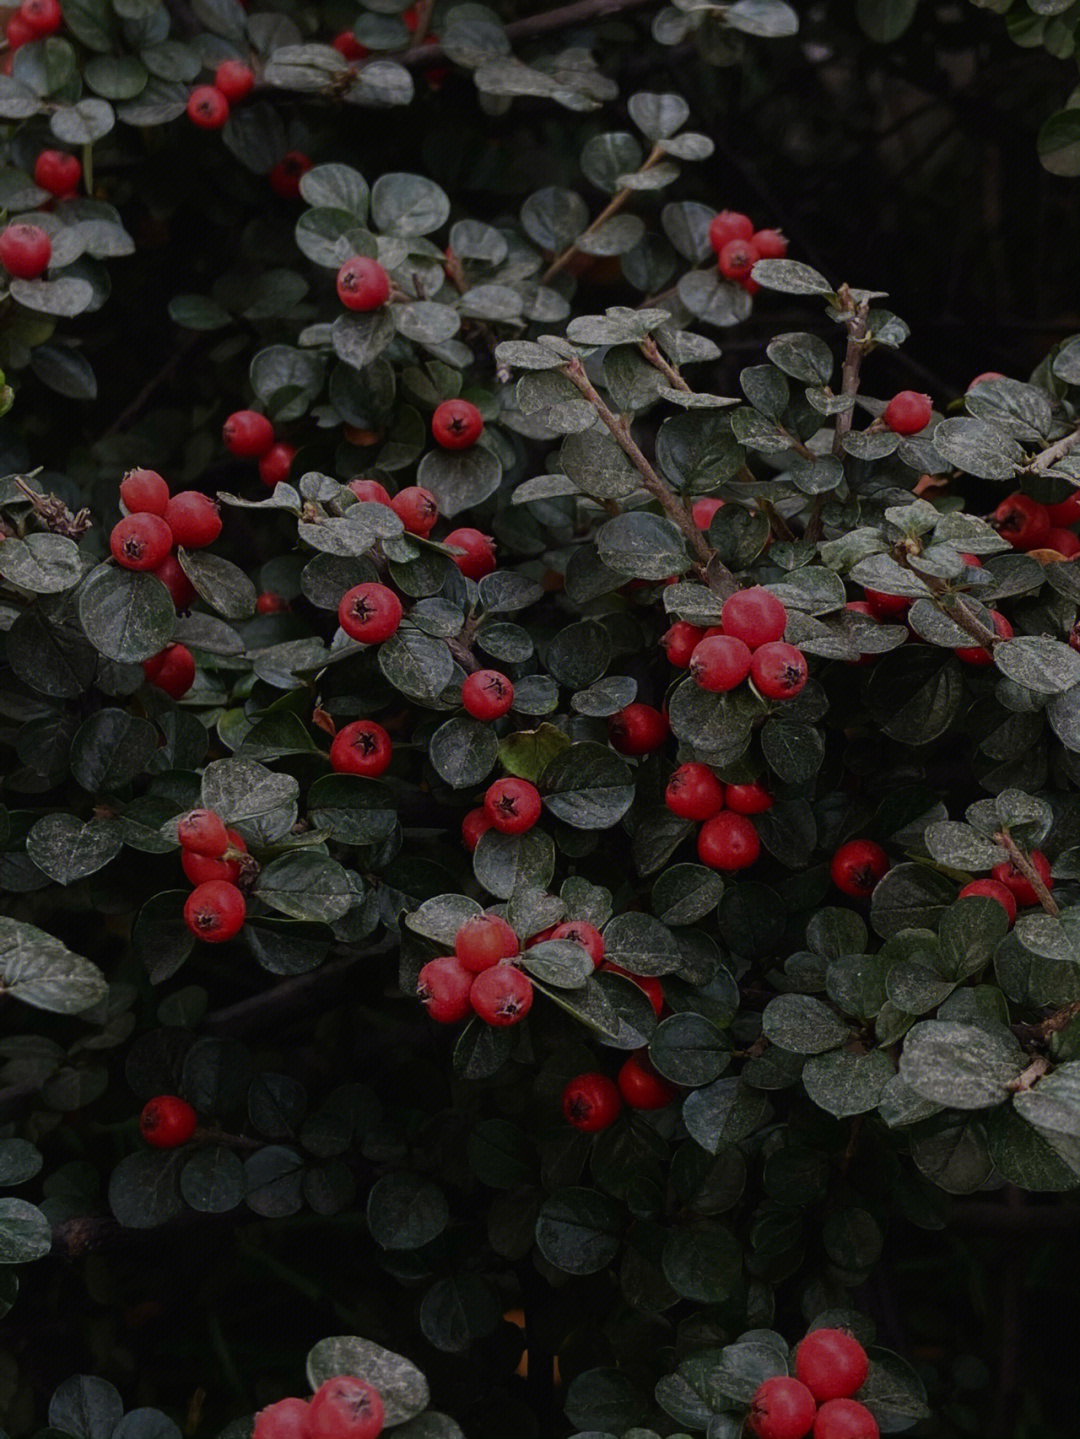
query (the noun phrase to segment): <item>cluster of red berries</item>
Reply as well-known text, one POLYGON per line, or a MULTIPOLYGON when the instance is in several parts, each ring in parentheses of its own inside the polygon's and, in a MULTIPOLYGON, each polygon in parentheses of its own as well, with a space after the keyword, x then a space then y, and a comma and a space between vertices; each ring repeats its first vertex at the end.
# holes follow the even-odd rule
MULTIPOLYGON (((167 481, 153 469, 137 468, 126 473, 118 489, 124 516, 110 533, 110 549, 115 562, 127 569, 150 572, 166 586, 177 612, 189 608, 197 593, 175 557, 174 548, 200 549, 214 542, 221 533, 222 523, 216 503, 201 492, 190 490, 171 495, 167 481)), ((190 652, 182 644, 172 644, 143 663, 147 680, 179 700, 192 685, 196 669, 190 652)))
POLYGON ((539 819, 542 808, 541 796, 536 786, 529 781, 513 777, 493 781, 485 793, 483 804, 467 813, 461 825, 463 843, 470 852, 474 851, 482 835, 491 829, 508 834, 521 834, 532 828, 539 819))
POLYGON ((595 1133, 607 1128, 617 1120, 624 1106, 637 1110, 651 1111, 665 1108, 677 1098, 680 1091, 657 1073, 649 1060, 647 1050, 643 1049, 628 1057, 621 1066, 614 1081, 603 1073, 591 1072, 577 1075, 564 1087, 561 1098, 562 1113, 567 1122, 586 1133, 595 1133))
POLYGON ((684 621, 676 621, 660 640, 670 662, 678 668, 688 668, 693 679, 702 688, 712 692, 727 692, 749 678, 760 695, 766 699, 784 700, 796 697, 807 684, 808 668, 803 652, 782 640, 787 623, 787 610, 780 600, 758 585, 729 596, 721 610, 721 624, 704 629, 684 621))
POLYGON ((51 240, 45 231, 38 226, 19 221, 5 226, 0 232, 0 263, 12 278, 29 280, 39 278, 48 268, 52 253, 51 240))
POLYGON ((1055 551, 1065 559, 1072 559, 1080 554, 1080 540, 1072 527, 1080 520, 1080 488, 1063 501, 1049 505, 1043 504, 1020 492, 1016 492, 1000 502, 994 511, 991 522, 1000 534, 1015 549, 1025 552, 1044 549, 1055 551))
POLYGON ((756 230, 750 218, 745 214, 725 210, 716 215, 709 227, 709 242, 717 256, 718 268, 724 277, 738 284, 750 294, 756 294, 761 286, 752 278, 751 271, 758 260, 785 258, 788 248, 788 241, 778 229, 756 230))
POLYGON ((692 761, 681 764, 672 774, 665 789, 665 803, 672 813, 685 820, 701 823, 697 845, 699 858, 712 869, 736 871, 753 865, 760 853, 760 841, 750 817, 772 809, 774 797, 758 782, 729 785, 722 784, 707 764, 692 761))
MULTIPOLYGON (((420 486, 407 486, 392 497, 382 483, 375 479, 357 478, 348 482, 348 487, 361 502, 381 504, 396 512, 406 531, 427 539, 439 518, 438 504, 430 491, 420 486)), ((496 568, 496 558, 493 538, 472 527, 460 527, 448 533, 442 542, 452 551, 451 558, 465 577, 478 581, 496 568)))
POLYGON ((141 1112, 139 1123, 140 1133, 145 1143, 153 1148, 170 1149, 185 1145, 195 1134, 198 1122, 196 1112, 188 1102, 175 1095, 159 1095, 148 1101, 141 1112))
POLYGON ((222 943, 234 937, 243 926, 246 916, 246 902, 238 885, 247 853, 246 843, 238 832, 227 828, 218 814, 209 809, 195 809, 182 816, 176 823, 176 833, 181 849, 181 862, 186 877, 194 887, 184 906, 184 920, 189 930, 197 937, 209 943, 222 943))
POLYGON ((222 434, 226 449, 235 457, 257 460, 260 479, 269 488, 287 480, 297 451, 296 447, 284 441, 277 440, 272 422, 265 416, 253 410, 240 410, 229 415, 223 425, 222 434))
POLYGON ((29 42, 45 38, 57 32, 63 24, 63 16, 59 0, 24 0, 5 25, 5 33, 11 54, 29 42))
MULTIPOLYGON (((1029 879, 1019 871, 1012 861, 1005 861, 993 867, 990 878, 972 881, 960 890, 958 899, 973 896, 993 899, 1005 909, 1010 929, 1016 918, 1018 907, 1029 908, 1040 903, 1040 897, 1029 879)), ((1054 884, 1050 862, 1041 851, 1032 850, 1027 858, 1047 890, 1051 890, 1054 884)))
MULTIPOLYGON (((912 597, 899 595, 864 587, 864 599, 846 602, 845 608, 852 613, 858 613, 879 623, 902 623, 914 601, 912 597)), ((961 662, 976 668, 989 666, 993 661, 991 651, 973 641, 970 645, 955 648, 953 652, 961 662)), ((1013 629, 1007 618, 995 609, 990 614, 998 639, 1010 639, 1013 635, 1013 629)), ((973 554, 963 553, 959 556, 969 568, 981 568, 982 561, 973 554)), ((858 665, 873 664, 875 655, 864 655, 858 660, 849 662, 858 665)), ((917 643, 921 638, 912 630, 909 637, 917 643)))
POLYGON ((365 1380, 353 1375, 339 1375, 326 1380, 309 1401, 299 1398, 284 1398, 256 1413, 252 1439, 376 1439, 383 1431, 385 1417, 383 1400, 378 1390, 365 1380))
POLYGON ((506 920, 495 914, 483 913, 465 922, 456 932, 453 955, 437 957, 424 965, 418 976, 417 994, 430 1016, 440 1023, 456 1023, 474 1013, 490 1025, 501 1027, 517 1024, 528 1015, 534 996, 532 981, 514 962, 520 952, 518 937, 506 920))
POLYGON ((221 129, 228 119, 231 105, 241 102, 250 94, 256 83, 255 74, 249 66, 238 60, 225 60, 218 65, 212 84, 196 86, 189 95, 186 108, 189 119, 199 128, 211 130, 221 129))
POLYGON ((821 1328, 811 1332, 798 1345, 795 1355, 796 1377, 777 1376, 764 1381, 755 1392, 746 1421, 747 1431, 758 1439, 804 1439, 812 1434, 813 1439, 879 1439, 879 1427, 871 1411, 852 1397, 865 1384, 869 1371, 869 1358, 863 1346, 846 1330, 821 1328))

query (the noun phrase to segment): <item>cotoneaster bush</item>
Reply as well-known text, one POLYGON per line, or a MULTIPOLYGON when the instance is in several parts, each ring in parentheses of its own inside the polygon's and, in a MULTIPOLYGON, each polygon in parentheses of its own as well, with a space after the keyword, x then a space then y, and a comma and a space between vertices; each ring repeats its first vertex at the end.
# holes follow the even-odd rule
MULTIPOLYGON (((884 295, 817 272, 764 215, 743 216, 679 172, 713 150, 678 93, 617 93, 593 50, 543 41, 544 17, 504 22, 486 7, 373 6, 348 26, 216 0, 175 8, 29 0, 10 18, 0 97, 10 163, 1 176, 5 446, 13 470, 0 484, 4 808, 0 812, 1 1295, 13 1336, 25 1311, 38 1349, 4 1349, 9 1429, 93 1439, 212 1433, 231 1439, 454 1439, 495 1395, 515 1433, 853 1439, 933 1425, 922 1375, 859 1308, 897 1226, 941 1227, 951 1196, 1080 1186, 1080 802, 1080 506, 1080 335, 1059 343, 1027 379, 983 375, 945 410, 917 390, 876 392, 876 359, 908 338, 884 295), (524 97, 590 116, 564 178, 492 207, 414 168, 366 165, 388 142, 369 110, 347 146, 348 107, 408 104, 418 73, 432 108, 470 73, 490 118, 524 97), (109 1253, 168 1276, 168 1301, 196 1313, 219 1371, 127 1414, 109 1379, 67 1378, 45 1406, 41 1375, 55 1368, 41 1289, 81 1268, 88 1294, 136 1332, 161 1296, 109 1298, 109 1253), (179 292, 158 272, 152 302, 180 328, 163 374, 132 368, 118 419, 71 439, 68 468, 33 469, 61 403, 91 402, 124 338, 109 327, 126 261, 153 226, 123 178, 130 164, 176 223, 192 167, 205 167, 214 221, 240 242, 195 246, 179 292), (777 298, 806 328, 778 328, 726 395, 715 392, 720 335, 777 298), (318 1332, 253 1352, 249 1340, 298 1303, 317 1304, 318 1332)), ((798 24, 783 0, 741 0, 723 13, 678 7, 652 21, 661 44, 690 31, 713 63, 798 24)), ((140 1394, 132 1351, 109 1322, 93 1344, 111 1378, 140 1394)))

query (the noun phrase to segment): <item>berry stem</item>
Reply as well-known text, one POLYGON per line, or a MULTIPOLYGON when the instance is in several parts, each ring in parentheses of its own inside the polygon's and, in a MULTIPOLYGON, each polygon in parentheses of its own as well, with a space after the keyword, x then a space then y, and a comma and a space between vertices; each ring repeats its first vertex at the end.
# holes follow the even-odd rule
MULTIPOLYGON (((622 208, 635 192, 628 187, 615 194, 611 200, 589 225, 579 239, 591 234, 622 208)), ((554 259, 542 275, 540 283, 546 285, 580 252, 576 241, 571 244, 554 259)), ((655 145, 637 173, 641 174, 658 164, 665 156, 665 152, 660 145, 655 145)))
POLYGON ((1080 1013, 1080 1000, 1073 1001, 1052 1013, 1036 1024, 1018 1023, 1011 1026, 1012 1031, 1024 1045, 1046 1041, 1054 1034, 1064 1031, 1080 1013))
POLYGON ((1032 886, 1044 911, 1054 917, 1059 916, 1060 910, 1039 874, 1026 855, 1015 842, 1007 830, 1003 829, 994 834, 994 840, 1005 849, 1014 867, 1032 886))
POLYGON ((56 495, 44 495, 31 487, 23 476, 17 475, 13 477, 13 484, 29 502, 47 529, 54 533, 76 539, 93 526, 90 511, 84 508, 74 515, 56 495))
MULTIPOLYGON (((854 397, 859 388, 861 363, 866 350, 869 301, 865 300, 856 304, 847 284, 842 284, 837 292, 841 307, 845 313, 845 325, 847 329, 847 344, 842 369, 841 396, 854 397)), ((834 455, 840 455, 844 438, 851 428, 854 412, 854 405, 837 415, 832 449, 834 455)))
POLYGON ((1048 1072, 1051 1067, 1049 1059, 1044 1056, 1035 1056, 1021 1073, 1006 1086, 1012 1093, 1018 1093, 1030 1091, 1037 1081, 1048 1072))
POLYGON ((631 436, 629 427, 609 409, 588 379, 580 361, 575 358, 562 367, 561 371, 590 403, 621 448, 641 475, 644 486, 657 500, 666 513, 684 534, 698 563, 707 567, 714 558, 701 531, 697 527, 687 506, 676 496, 655 471, 631 436))

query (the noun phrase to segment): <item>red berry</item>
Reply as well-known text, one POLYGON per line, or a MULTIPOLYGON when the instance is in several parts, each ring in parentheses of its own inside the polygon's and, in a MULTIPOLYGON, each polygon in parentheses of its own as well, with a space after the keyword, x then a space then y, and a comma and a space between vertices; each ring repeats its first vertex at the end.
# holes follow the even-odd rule
POLYGON ((309 1405, 307 1400, 289 1397, 267 1406, 256 1414, 252 1439, 307 1439, 309 1416, 309 1405))
POLYGON ((484 799, 484 811, 493 828, 502 833, 519 834, 531 829, 539 819, 542 807, 539 792, 531 782, 517 778, 505 778, 495 781, 486 791, 484 799))
POLYGON ((706 866, 723 871, 736 871, 754 865, 760 854, 760 843, 756 830, 747 816, 727 811, 723 811, 704 823, 698 834, 697 847, 699 857, 706 866))
POLYGON ((869 1359, 863 1346, 847 1330, 820 1328, 810 1332, 798 1345, 795 1356, 795 1371, 798 1378, 810 1391, 817 1402, 850 1397, 864 1384, 869 1371, 869 1359))
POLYGON ((177 545, 190 549, 202 548, 211 544, 221 535, 222 523, 217 504, 206 495, 198 491, 189 490, 173 495, 166 506, 165 519, 177 545))
POLYGON ((532 1005, 534 994, 532 982, 520 969, 508 964, 498 964, 478 974, 470 989, 470 1002, 475 1012, 488 1024, 500 1027, 513 1025, 524 1019, 532 1005))
POLYGON ((264 485, 270 488, 288 479, 292 463, 297 453, 297 447, 279 440, 260 459, 258 463, 259 476, 264 485))
POLYGON ((783 603, 761 586, 756 586, 737 592, 725 601, 722 611, 722 626, 724 635, 740 639, 752 649, 767 643, 782 639, 787 622, 787 613, 783 603))
POLYGON ((480 670, 469 675, 462 686, 461 698, 463 706, 470 715, 481 721, 490 721, 505 715, 511 708, 514 696, 513 686, 506 676, 495 670, 480 670))
POLYGON ((974 897, 985 897, 996 901, 1005 909, 1010 929, 1015 921, 1017 911, 1017 899, 1008 886, 996 879, 981 879, 970 882, 959 891, 957 898, 974 897))
POLYGON ((744 291, 750 295, 757 294, 762 287, 751 275, 738 281, 737 282, 744 291))
POLYGON ((22 222, 8 224, 0 233, 0 263, 13 278, 32 279, 39 277, 48 267, 52 251, 51 242, 46 232, 39 227, 22 222))
POLYGON ((313 168, 313 162, 306 154, 296 151, 289 151, 268 171, 268 180, 275 193, 286 200, 299 198, 301 177, 313 168))
POLYGON ((751 672, 752 656, 750 648, 740 639, 725 634, 703 638, 692 652, 689 668, 691 676, 698 686, 710 692, 727 692, 741 684, 751 672))
POLYGON ((717 815, 724 808, 724 788, 707 765, 696 762, 688 762, 679 766, 672 774, 665 789, 665 803, 670 811, 682 819, 694 821, 705 821, 717 815))
MULTIPOLYGON (((1014 867, 1011 861, 1007 861, 994 867, 991 872, 993 880, 997 881, 1009 889, 1020 907, 1030 907, 1040 903, 1039 897, 1029 880, 1014 867)), ((1041 851, 1033 850, 1028 857, 1032 866, 1038 874, 1047 890, 1052 889, 1054 883, 1049 862, 1041 851)))
POLYGON ((871 1411, 851 1398, 838 1398, 826 1402, 818 1409, 813 1428, 813 1439, 879 1439, 880 1429, 871 1411))
POLYGON ((661 981, 653 976, 645 976, 637 975, 609 961, 604 961, 600 967, 601 971, 616 974, 629 980, 645 993, 649 999, 655 1014, 660 1015, 664 1006, 664 999, 661 981))
POLYGON ((889 857, 882 847, 867 839, 857 839, 844 844, 835 851, 830 864, 830 872, 833 882, 843 893, 857 897, 869 896, 878 882, 890 868, 889 857))
POLYGON ((363 719, 345 725, 334 737, 329 753, 330 763, 336 772, 376 777, 385 772, 391 762, 393 751, 392 741, 386 730, 375 721, 363 719))
POLYGON ((438 507, 434 496, 427 490, 419 486, 409 486, 398 492, 391 500, 391 507, 398 516, 407 531, 425 538, 430 534, 438 519, 438 507))
POLYGON ((401 15, 401 19, 410 33, 415 33, 419 25, 419 17, 417 5, 415 3, 407 8, 401 15))
POLYGON ((219 815, 208 809, 193 809, 177 820, 177 840, 184 850, 215 859, 224 855, 229 843, 227 830, 219 815))
POLYGON ((30 27, 35 38, 43 37, 54 33, 60 29, 63 22, 62 10, 58 0, 24 0, 19 7, 18 13, 24 23, 30 27))
POLYGON ((473 1012, 469 996, 474 977, 455 956, 443 956, 427 962, 420 970, 417 983, 417 995, 431 1018, 440 1023, 456 1023, 473 1012))
POLYGON ((1002 372, 983 372, 970 381, 966 388, 966 392, 970 392, 977 386, 987 381, 998 380, 1007 378, 1002 372))
MULTIPOLYGON (((25 44, 37 38, 34 28, 19 13, 15 13, 8 20, 5 27, 5 33, 11 52, 15 51, 25 44)), ((10 73, 10 70, 6 70, 2 73, 10 73)))
POLYGON ((182 644, 174 643, 142 663, 147 681, 169 694, 175 700, 179 700, 190 689, 195 677, 196 667, 190 651, 182 644))
POLYGON ((1052 527, 1049 532, 1046 543, 1046 547, 1056 551, 1066 559, 1070 559, 1080 553, 1080 540, 1071 530, 1060 527, 1052 527))
MULTIPOLYGON (((954 653, 959 660, 971 666, 980 667, 989 666, 994 661, 991 652, 982 646, 974 645, 955 649, 954 653)), ((1010 622, 996 610, 990 610, 994 628, 1001 639, 1010 639, 1014 632, 1010 622)))
POLYGON ((258 595, 256 601, 256 613, 260 615, 269 615, 287 612, 290 607, 288 602, 281 595, 274 592, 263 592, 258 595))
POLYGON ((1080 488, 1076 488, 1064 501, 1047 506, 1047 512, 1052 526, 1068 527, 1080 521, 1080 488))
POLYGON ((343 1375, 326 1380, 312 1397, 309 1407, 308 1439, 376 1439, 384 1427, 384 1405, 378 1390, 362 1379, 351 1375, 343 1375))
POLYGON ((1047 507, 1024 494, 1017 492, 1000 502, 993 514, 993 524, 998 531, 1015 549, 1026 551, 1044 546, 1048 537, 1051 525, 1047 507))
POLYGON ((516 955, 520 951, 516 934, 506 921, 497 915, 484 913, 475 916, 460 926, 455 936, 454 948, 457 959, 471 973, 475 974, 516 955))
POLYGON ((965 552, 960 552, 960 557, 966 566, 976 568, 982 568, 982 561, 978 556, 965 552))
POLYGON ((864 588, 865 601, 874 617, 880 621, 885 621, 905 615, 913 602, 913 598, 881 592, 870 588, 864 588))
POLYGON ((458 399, 443 401, 435 410, 432 419, 432 434, 437 444, 446 449, 458 450, 470 447, 479 439, 484 427, 483 419, 478 408, 469 401, 458 399))
POLYGON ((139 1127, 143 1140, 153 1148, 174 1148, 184 1144, 192 1137, 197 1126, 197 1115, 191 1105, 181 1098, 171 1095, 162 1095, 152 1098, 144 1107, 140 1116, 139 1127))
POLYGON ((469 811, 462 820, 461 830, 463 843, 470 853, 474 852, 482 835, 492 828, 492 824, 482 806, 469 811))
POLYGON ((255 86, 255 75, 250 67, 238 60, 226 60, 219 65, 215 73, 214 84, 230 103, 242 101, 255 86))
POLYGON ((752 241, 758 251, 759 257, 763 259, 780 259, 786 256, 789 245, 787 238, 778 229, 764 229, 753 232, 752 241))
POLYGON ((341 627, 350 638, 367 644, 380 643, 395 633, 399 626, 403 612, 401 601, 389 588, 376 582, 364 582, 347 591, 339 603, 338 620, 341 627))
POLYGON ((551 935, 551 940, 565 940, 579 945, 587 951, 592 961, 594 969, 599 967, 603 961, 605 946, 601 932, 589 922, 580 920, 563 921, 553 928, 551 935))
POLYGON ((663 636, 660 642, 664 648, 669 662, 679 668, 687 668, 694 649, 704 636, 703 630, 684 621, 676 621, 663 636))
POLYGON ((202 85, 196 87, 190 94, 186 108, 188 116, 194 124, 200 128, 211 130, 222 128, 229 116, 229 102, 225 95, 213 85, 202 85))
POLYGON ((342 304, 351 311, 366 312, 380 308, 388 300, 390 292, 390 281, 387 272, 376 260, 367 257, 355 256, 345 262, 338 271, 336 283, 337 294, 342 304))
POLYGON ((628 756, 637 756, 654 751, 664 743, 669 733, 670 727, 666 715, 653 707, 642 703, 632 703, 608 719, 607 727, 610 742, 619 753, 628 756))
POLYGON ((551 939, 554 933, 555 926, 550 926, 529 937, 526 941, 524 948, 527 949, 551 939))
POLYGON ((147 513, 163 517, 170 497, 168 485, 161 475, 149 469, 137 468, 127 472, 121 481, 119 489, 120 499, 128 514, 147 513))
POLYGON ((889 401, 882 415, 882 419, 886 427, 899 435, 908 435, 920 432, 929 424, 932 414, 932 402, 928 395, 906 389, 898 393, 889 401))
POLYGON ((362 479, 358 478, 348 482, 348 487, 359 500, 366 502, 372 502, 391 507, 391 498, 388 492, 380 482, 372 479, 362 479))
POLYGON ((598 1073, 586 1073, 577 1076, 566 1085, 562 1093, 561 1104, 564 1117, 573 1126, 587 1133, 594 1133, 607 1128, 618 1118, 623 1106, 622 1098, 616 1084, 605 1075, 598 1073))
POLYGON ((35 184, 57 197, 68 197, 78 188, 82 175, 82 166, 77 157, 57 150, 48 149, 41 152, 36 159, 33 172, 35 184))
POLYGON ((274 443, 274 429, 270 419, 254 410, 240 410, 229 415, 223 425, 222 434, 226 449, 235 456, 241 458, 262 458, 274 443))
POLYGON ((764 1381, 754 1393, 746 1423, 747 1430, 758 1439, 803 1439, 809 1434, 815 1419, 816 1406, 812 1393, 797 1379, 779 1376, 764 1381))
POLYGON ((141 513, 129 516, 119 521, 113 528, 110 535, 110 550, 115 560, 124 568, 140 571, 156 569, 171 552, 174 536, 165 520, 155 514, 141 513))
POLYGON ((735 240, 750 240, 754 234, 753 223, 748 216, 739 212, 724 210, 715 216, 710 225, 708 234, 710 245, 718 256, 728 242, 735 240))
POLYGON ((367 47, 361 44, 352 32, 347 30, 339 33, 331 42, 332 46, 349 61, 357 61, 364 58, 370 53, 367 47))
POLYGON ((444 536, 443 544, 465 551, 452 557, 455 564, 466 577, 478 581, 497 568, 493 539, 474 528, 465 527, 457 529, 444 536))
POLYGON ((658 1075, 649 1063, 646 1051, 640 1051, 627 1058, 618 1073, 618 1088, 623 1099, 630 1108, 641 1110, 655 1110, 665 1107, 677 1097, 677 1089, 658 1075))
MULTIPOLYGON (((235 884, 240 875, 242 866, 238 858, 223 857, 219 858, 210 858, 185 848, 181 853, 181 863, 186 877, 193 886, 216 880, 235 884)), ((246 845, 240 833, 230 829, 227 833, 229 849, 242 855, 247 853, 246 845)))
POLYGON ((794 698, 804 689, 808 679, 808 669, 805 657, 798 648, 782 641, 775 641, 758 647, 753 653, 751 667, 751 679, 759 692, 765 699, 784 700, 794 698))
POLYGON ((181 612, 189 608, 194 601, 197 593, 191 582, 181 567, 175 555, 169 554, 152 572, 167 588, 176 610, 181 612))
POLYGON ((236 886, 225 881, 215 880, 200 884, 191 892, 184 906, 184 919, 189 929, 199 938, 211 943, 225 942, 237 934, 244 924, 246 912, 244 897, 236 886))
POLYGON ((696 527, 703 531, 707 531, 715 514, 724 506, 724 501, 716 497, 705 496, 699 498, 694 501, 691 508, 692 518, 696 527))
POLYGON ((765 812, 773 807, 774 797, 758 782, 726 785, 724 789, 724 803, 727 809, 742 815, 752 815, 765 812))
POLYGON ((737 281, 744 281, 749 278, 754 265, 760 257, 759 253, 752 239, 734 239, 727 242, 718 254, 718 268, 726 278, 737 281))

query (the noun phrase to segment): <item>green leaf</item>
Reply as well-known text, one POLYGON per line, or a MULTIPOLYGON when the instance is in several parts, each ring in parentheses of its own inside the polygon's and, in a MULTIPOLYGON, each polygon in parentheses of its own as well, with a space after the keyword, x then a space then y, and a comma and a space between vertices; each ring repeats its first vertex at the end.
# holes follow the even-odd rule
POLYGON ((28 1262, 44 1257, 51 1250, 52 1234, 48 1219, 36 1206, 18 1198, 0 1197, 0 1266, 28 1262))
POLYGON ((382 1248, 392 1250, 416 1250, 429 1243, 441 1234, 449 1222, 450 1213, 446 1198, 439 1186, 419 1175, 406 1172, 390 1172, 374 1183, 368 1198, 367 1215, 371 1235, 382 1248))
POLYGON ((593 1274, 603 1269, 614 1259, 619 1247, 620 1211, 614 1200, 596 1191, 582 1188, 563 1188, 552 1192, 542 1205, 536 1225, 536 1242, 544 1258, 559 1271, 576 1276, 593 1274))
POLYGON ((711 1154, 719 1154, 724 1147, 737 1143, 753 1134, 766 1123, 772 1111, 764 1095, 746 1086, 737 1078, 721 1078, 704 1088, 695 1090, 684 1099, 682 1110, 683 1120, 690 1134, 702 1148, 711 1154))
MULTIPOLYGON (((82 569, 77 545, 68 537, 47 533, 29 533, 24 539, 9 535, 0 547, 0 575, 11 584, 35 594, 55 594, 71 589, 81 577, 82 569)), ((33 353, 40 354, 40 348, 33 353)))
POLYGON ((577 829, 608 829, 619 821, 633 802, 635 790, 630 766, 606 746, 586 741, 562 749, 547 765, 540 778, 540 785, 547 808, 558 818, 577 829))
POLYGON ((694 923, 708 915, 717 906, 724 891, 724 881, 717 872, 696 863, 681 863, 664 870, 655 881, 651 895, 651 906, 657 917, 666 925, 685 925, 694 923))
POLYGON ((27 838, 27 854, 42 871, 59 884, 66 886, 101 869, 117 855, 122 847, 122 838, 119 826, 113 820, 93 819, 84 823, 73 815, 58 812, 42 816, 32 827, 27 838))
POLYGON ((320 922, 327 922, 344 917, 353 902, 354 892, 346 871, 331 858, 306 850, 297 850, 280 856, 261 870, 253 893, 270 907, 295 919, 320 922))
POLYGON ((721 1031, 702 1015, 686 1012, 672 1015, 659 1024, 649 1043, 649 1058, 659 1072, 674 1083, 688 1087, 697 1087, 708 1084, 718 1078, 730 1061, 730 1053, 721 1031))
POLYGON ((444 224, 450 213, 450 200, 440 186, 420 175, 400 173, 388 173, 380 176, 371 190, 371 212, 374 225, 382 233, 403 237, 426 235, 438 229, 444 224))
POLYGON ((836 1016, 828 1006, 811 995, 781 994, 770 1000, 762 1015, 762 1032, 772 1043, 796 1053, 812 1055, 836 1048, 847 1040, 850 1032, 848 1026, 836 1016))
POLYGON ((603 930, 606 959, 635 974, 650 976, 660 976, 673 973, 681 967, 682 955, 675 937, 669 929, 653 916, 637 911, 614 915, 603 930))
POLYGON ((6 993, 34 1007, 62 1014, 79 1014, 101 1002, 107 996, 108 986, 97 966, 71 951, 55 937, 34 926, 0 915, 0 993, 6 993))
POLYGON ((429 743, 429 758, 438 775, 453 788, 473 788, 483 781, 498 761, 500 750, 499 740, 492 727, 468 716, 455 716, 436 730, 429 743))
POLYGON ((903 1082, 922 1097, 955 1109, 970 1110, 990 1108, 1008 1099, 1010 1084, 1024 1068, 1024 1058, 1015 1039, 1005 1030, 992 1031, 952 1021, 929 1020, 916 1025, 906 1034, 899 1070, 903 1082))
POLYGON ((812 1056, 802 1070, 802 1081, 808 1097, 819 1107, 838 1118, 869 1112, 877 1106, 886 1085, 894 1073, 892 1060, 881 1050, 873 1050, 865 1054, 857 1054, 847 1050, 835 1050, 828 1053, 812 1056))
POLYGON ((674 524, 666 518, 641 511, 634 511, 619 515, 606 522, 597 533, 596 542, 600 558, 609 568, 620 574, 640 579, 657 580, 683 573, 689 566, 685 540, 674 524))
POLYGON ((477 879, 495 898, 508 899, 519 885, 526 884, 543 889, 547 888, 554 873, 555 849, 551 836, 535 827, 521 835, 509 835, 490 830, 482 835, 473 856, 473 868, 477 879))
POLYGON ((498 490, 502 476, 502 464, 495 453, 481 443, 461 451, 431 450, 423 457, 417 471, 417 483, 430 491, 437 501, 440 514, 449 517, 479 505, 498 490))
POLYGON ((87 579, 78 592, 77 603, 79 619, 88 639, 107 658, 123 663, 139 663, 160 652, 169 643, 176 625, 176 614, 168 590, 153 574, 100 565, 87 579))

